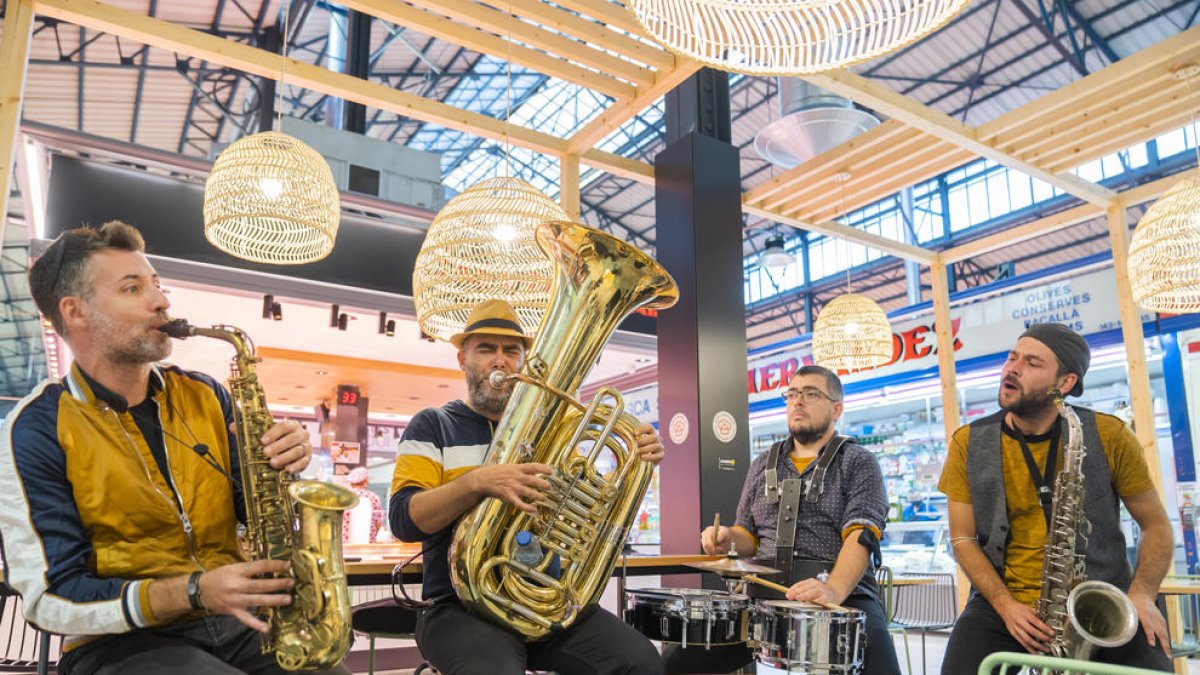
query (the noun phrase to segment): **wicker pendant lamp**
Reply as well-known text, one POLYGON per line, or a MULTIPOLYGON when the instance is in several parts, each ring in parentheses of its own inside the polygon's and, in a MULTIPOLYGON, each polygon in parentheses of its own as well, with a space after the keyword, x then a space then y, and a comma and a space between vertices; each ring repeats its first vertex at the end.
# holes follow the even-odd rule
POLYGON ((816 319, 812 337, 812 348, 814 360, 817 364, 832 369, 842 369, 852 371, 881 365, 890 361, 893 355, 893 338, 890 322, 881 307, 871 299, 855 293, 847 293, 834 299, 822 308, 816 319))
POLYGON ((938 29, 966 6, 970 0, 625 0, 644 30, 668 50, 721 70, 756 75, 804 75, 848 66, 901 49, 938 29))
POLYGON ((292 136, 277 131, 267 131, 241 138, 226 148, 217 158, 206 183, 203 208, 205 236, 214 246, 233 256, 255 262, 285 265, 309 263, 325 258, 333 250, 340 219, 339 194, 329 166, 323 157, 310 147, 292 136))
MULTIPOLYGON (((1200 312, 1200 173, 1193 172, 1191 176, 1175 184, 1147 210, 1139 222, 1131 239, 1128 258, 1128 270, 1134 301, 1141 307, 1150 311, 1178 314, 1200 312)), ((1191 99, 1190 78, 1200 74, 1200 66, 1191 64, 1173 71, 1172 76, 1187 82, 1189 103, 1191 99)), ((1196 135, 1200 130, 1192 112, 1193 139, 1198 139, 1196 150, 1198 167, 1200 167, 1200 141, 1196 135)))
POLYGON ((537 245, 534 234, 537 226, 546 221, 568 219, 562 208, 527 182, 511 177, 496 177, 477 183, 446 203, 430 226, 416 261, 413 276, 414 301, 419 324, 425 335, 444 340, 461 331, 469 313, 479 302, 492 299, 504 299, 514 308, 525 334, 534 335, 549 300, 552 274, 551 262, 537 245))

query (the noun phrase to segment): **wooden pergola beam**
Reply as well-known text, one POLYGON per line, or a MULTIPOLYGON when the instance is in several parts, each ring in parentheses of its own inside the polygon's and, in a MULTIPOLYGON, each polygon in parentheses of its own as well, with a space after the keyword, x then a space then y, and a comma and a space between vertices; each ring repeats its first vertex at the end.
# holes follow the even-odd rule
POLYGON ((915 128, 974 153, 1044 181, 1085 201, 1104 207, 1113 203, 1115 195, 1112 191, 1069 174, 1054 174, 979 140, 975 129, 878 83, 847 70, 841 69, 803 77, 815 85, 851 99, 915 128))
MULTIPOLYGON (((1105 215, 1105 210, 1090 204, 1082 205, 959 245, 941 252, 938 258, 948 264, 975 257, 1069 227, 1105 215)), ((1126 208, 1156 199, 1177 182, 1186 179, 1191 171, 1170 176, 1118 193, 1115 203, 1126 208)))
POLYGON ((625 8, 620 5, 612 3, 607 0, 555 0, 555 4, 577 12, 582 15, 591 17, 611 26, 618 28, 630 34, 650 40, 633 15, 625 8))
POLYGON ((895 241, 857 228, 853 228, 836 222, 810 223, 792 218, 751 205, 743 204, 743 212, 798 229, 843 239, 888 253, 899 258, 929 264, 937 260, 936 252, 913 245, 895 241))
MULTIPOLYGON (((29 0, 9 0, 0 39, 0 68, 4 68, 0 76, 0 187, 0 249, 3 245, 8 217, 8 200, 13 177, 14 157, 19 143, 21 112, 26 79, 34 13, 33 3, 29 0)), ((25 208, 33 208, 30 203, 25 208)))
POLYGON ((669 70, 675 66, 675 56, 657 45, 640 40, 625 33, 609 28, 601 23, 586 19, 577 14, 557 8, 540 0, 506 0, 506 4, 514 13, 533 20, 543 26, 551 28, 558 32, 573 36, 590 44, 603 46, 636 62, 646 64, 658 70, 669 70))
MULTIPOLYGON (((403 3, 390 0, 346 0, 342 5, 378 18, 414 29, 439 39, 511 62, 559 79, 584 86, 618 99, 632 99, 636 94, 635 86, 603 72, 592 70, 463 24, 449 18, 403 3)), ((578 52, 582 53, 589 48, 579 44, 578 52)))
POLYGON ((568 147, 571 152, 580 153, 592 148, 609 134, 631 119, 638 113, 647 108, 697 71, 701 66, 698 62, 679 57, 673 70, 659 71, 652 85, 640 89, 633 99, 614 103, 579 130, 568 141, 568 147))
MULTIPOLYGON (((468 30, 490 32, 503 37, 505 42, 519 42, 546 53, 547 57, 585 66, 611 79, 623 80, 635 87, 647 85, 652 82, 653 72, 649 68, 598 49, 585 42, 558 34, 517 18, 511 14, 471 0, 406 0, 411 4, 430 13, 448 17, 468 30)), ((361 0, 378 4, 384 7, 396 4, 393 0, 361 0)), ((618 98, 632 98, 633 91, 618 98)))

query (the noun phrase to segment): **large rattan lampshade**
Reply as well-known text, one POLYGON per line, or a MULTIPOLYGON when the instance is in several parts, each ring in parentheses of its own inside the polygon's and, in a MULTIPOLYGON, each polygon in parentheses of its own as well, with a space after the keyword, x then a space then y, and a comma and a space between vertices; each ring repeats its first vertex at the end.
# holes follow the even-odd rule
POLYGON ((1147 210, 1138 224, 1131 240, 1128 259, 1128 269, 1134 302, 1146 310, 1176 314, 1200 312, 1200 174, 1194 174, 1173 186, 1147 210))
POLYGON ((241 138, 226 148, 217 158, 206 183, 203 209, 205 237, 217 248, 236 257, 259 263, 298 264, 313 262, 326 257, 333 249, 339 224, 340 211, 338 190, 327 161, 312 148, 292 136, 277 131, 267 131, 241 138))
POLYGON ((802 75, 840 68, 898 50, 935 31, 966 6, 968 0, 624 0, 644 29, 667 49, 718 69, 755 75, 802 75))
POLYGON ((568 220, 562 208, 528 183, 512 177, 496 177, 477 183, 449 201, 440 211, 430 226, 416 261, 413 276, 414 301, 419 324, 424 334, 444 340, 461 331, 472 308, 483 300, 503 299, 514 308, 525 334, 534 335, 549 301, 552 273, 551 262, 534 240, 536 227, 547 220, 568 220))
POLYGON ((893 340, 890 322, 881 307, 871 299, 855 293, 847 293, 834 299, 822 308, 816 319, 812 339, 812 352, 816 364, 832 369, 843 369, 850 371, 881 365, 890 361, 893 355, 893 340))

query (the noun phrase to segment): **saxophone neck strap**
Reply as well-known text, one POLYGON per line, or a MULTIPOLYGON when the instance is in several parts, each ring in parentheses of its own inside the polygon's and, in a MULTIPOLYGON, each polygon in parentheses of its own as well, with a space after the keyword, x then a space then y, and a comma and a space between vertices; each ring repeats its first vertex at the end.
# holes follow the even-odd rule
MULTIPOLYGON (((1015 424, 1009 425, 1006 420, 1005 425, 1020 446, 1025 463, 1038 496, 1048 528, 1051 526, 1052 511, 1059 443, 1061 436, 1061 421, 1056 421, 1048 435, 1049 443, 1044 471, 1040 471, 1025 436, 1015 424)), ((1033 442, 1040 442, 1043 437, 1035 437, 1033 442)))
MULTIPOLYGON (((804 501, 815 502, 824 491, 824 478, 828 468, 844 445, 852 440, 850 437, 834 434, 819 453, 815 464, 807 479, 802 479, 800 493, 804 501)), ((780 482, 778 478, 778 463, 781 455, 790 445, 791 438, 775 443, 769 452, 765 474, 765 486, 766 500, 768 504, 777 504, 781 502, 780 482)))

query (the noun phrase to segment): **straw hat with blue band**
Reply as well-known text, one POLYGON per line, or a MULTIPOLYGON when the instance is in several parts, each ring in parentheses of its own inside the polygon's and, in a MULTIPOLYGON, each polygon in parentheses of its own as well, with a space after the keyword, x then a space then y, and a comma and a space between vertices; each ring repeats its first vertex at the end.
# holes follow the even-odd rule
POLYGON ((478 304, 469 315, 463 330, 449 338, 450 342, 461 349, 465 340, 469 335, 478 334, 496 335, 517 337, 522 340, 527 351, 531 346, 533 340, 523 333, 515 312, 509 304, 502 300, 489 300, 478 304))

